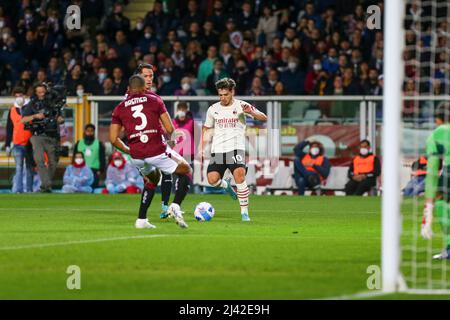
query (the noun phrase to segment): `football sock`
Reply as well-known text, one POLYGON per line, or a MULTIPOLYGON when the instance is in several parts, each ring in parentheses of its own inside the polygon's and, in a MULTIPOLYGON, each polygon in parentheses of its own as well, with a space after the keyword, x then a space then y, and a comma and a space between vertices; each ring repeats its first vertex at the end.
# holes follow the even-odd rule
POLYGON ((173 203, 180 205, 184 199, 188 192, 190 187, 190 180, 189 176, 184 174, 185 175, 179 175, 175 188, 176 189, 173 203))
POLYGON ((213 187, 220 188, 224 188, 224 189, 228 187, 228 183, 223 179, 221 179, 214 184, 212 184, 213 187))
POLYGON ((172 186, 172 175, 162 173, 161 186, 161 193, 163 205, 168 205, 170 197, 172 186))
POLYGON ((139 219, 146 219, 147 217, 147 212, 150 205, 154 196, 156 187, 155 185, 149 186, 149 184, 146 184, 142 193, 139 211, 139 219))
POLYGON ((447 248, 449 248, 450 246, 450 237, 449 233, 450 221, 450 204, 443 200, 440 200, 435 202, 435 212, 437 217, 438 217, 442 230, 444 234, 447 238, 447 248))
POLYGON ((248 209, 249 199, 248 201, 249 194, 249 190, 246 181, 244 181, 244 182, 240 184, 236 184, 237 190, 237 194, 239 201, 241 209, 241 214, 248 213, 248 209))

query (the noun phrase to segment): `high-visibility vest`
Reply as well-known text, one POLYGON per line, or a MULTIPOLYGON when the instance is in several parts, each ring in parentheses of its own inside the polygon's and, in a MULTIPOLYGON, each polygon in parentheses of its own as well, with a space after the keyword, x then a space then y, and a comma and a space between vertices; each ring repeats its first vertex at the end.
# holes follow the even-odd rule
POLYGON ((99 140, 95 139, 91 145, 87 145, 84 141, 84 139, 82 139, 78 142, 78 146, 77 150, 85 155, 84 156, 86 164, 89 168, 99 170, 100 168, 100 144, 99 140))
POLYGON ((370 155, 366 157, 363 157, 359 155, 354 158, 353 163, 353 167, 354 175, 365 174, 366 174, 370 173, 374 171, 375 160, 375 156, 374 155, 370 155))
POLYGON ((426 157, 422 156, 419 159, 419 166, 425 167, 423 169, 419 167, 414 173, 415 176, 419 176, 426 175, 427 173, 427 171, 426 166, 428 161, 426 157))
POLYGON ((305 165, 308 163, 312 163, 314 165, 320 166, 323 164, 324 158, 322 155, 318 156, 314 158, 309 154, 306 154, 302 159, 302 163, 306 170, 310 171, 317 172, 314 168, 313 166, 309 166, 305 165))
POLYGON ((27 145, 32 135, 31 131, 24 129, 24 125, 21 121, 22 117, 20 113, 18 112, 16 107, 11 107, 10 117, 13 124, 13 141, 12 141, 14 145, 23 145, 23 146, 27 145))

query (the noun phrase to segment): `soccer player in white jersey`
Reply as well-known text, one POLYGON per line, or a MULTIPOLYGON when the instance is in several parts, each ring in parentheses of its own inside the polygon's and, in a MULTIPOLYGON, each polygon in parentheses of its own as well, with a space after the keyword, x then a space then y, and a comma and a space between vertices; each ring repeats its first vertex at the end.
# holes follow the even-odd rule
POLYGON ((211 160, 207 170, 207 174, 208 182, 211 186, 224 189, 231 195, 234 200, 239 199, 241 210, 241 216, 243 221, 250 221, 248 207, 249 190, 246 182, 245 145, 246 115, 260 121, 267 121, 267 116, 248 103, 234 98, 236 82, 230 78, 224 78, 217 81, 215 85, 219 95, 220 101, 210 106, 207 112, 206 119, 202 131, 202 149, 201 147, 202 158, 204 158, 205 146, 209 141, 209 130, 214 129, 214 134, 212 135, 211 160), (230 184, 230 179, 222 179, 226 168, 230 170, 234 178, 237 189, 237 196, 230 184))

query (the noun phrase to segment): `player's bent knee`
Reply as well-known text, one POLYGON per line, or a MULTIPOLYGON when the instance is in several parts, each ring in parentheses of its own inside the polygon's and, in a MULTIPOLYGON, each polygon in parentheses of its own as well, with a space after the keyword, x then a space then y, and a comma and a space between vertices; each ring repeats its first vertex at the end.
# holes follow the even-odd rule
POLYGON ((219 181, 221 178, 220 174, 217 172, 209 172, 207 175, 207 179, 209 184, 212 185, 216 185, 219 181))

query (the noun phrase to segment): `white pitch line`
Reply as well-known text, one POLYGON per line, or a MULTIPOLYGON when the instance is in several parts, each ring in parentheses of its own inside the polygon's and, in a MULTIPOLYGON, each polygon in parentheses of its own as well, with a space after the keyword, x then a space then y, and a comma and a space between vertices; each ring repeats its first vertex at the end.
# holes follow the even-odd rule
POLYGON ((381 291, 370 291, 368 292, 360 292, 353 294, 337 296, 333 297, 329 297, 317 299, 318 300, 343 300, 362 299, 383 296, 391 294, 392 293, 388 293, 381 291))
MULTIPOLYGON (((24 249, 43 248, 49 247, 62 246, 80 244, 84 244, 104 242, 113 241, 125 240, 140 239, 152 238, 165 237, 169 236, 169 235, 159 234, 155 234, 151 235, 131 236, 126 237, 104 238, 95 239, 87 240, 78 240, 62 242, 51 243, 41 244, 34 244, 18 246, 0 247, 0 251, 8 251, 24 249)), ((179 236, 177 235, 170 235, 171 236, 179 236)))

